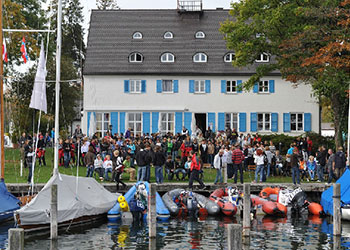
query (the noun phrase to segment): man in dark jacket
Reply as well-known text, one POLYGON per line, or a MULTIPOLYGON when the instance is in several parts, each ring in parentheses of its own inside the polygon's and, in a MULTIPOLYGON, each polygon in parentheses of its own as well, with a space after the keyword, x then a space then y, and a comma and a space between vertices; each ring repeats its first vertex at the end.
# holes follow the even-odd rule
POLYGON ((151 145, 147 144, 145 149, 143 145, 140 146, 140 150, 137 152, 136 157, 137 164, 138 166, 137 181, 147 181, 147 167, 150 168, 150 164, 152 161, 152 159, 150 153, 150 146, 151 145))
POLYGON ((159 184, 163 183, 163 165, 164 165, 166 160, 165 157, 164 153, 162 151, 160 146, 156 146, 155 148, 155 152, 154 157, 153 164, 155 168, 155 175, 157 184, 159 184))
POLYGON ((326 165, 327 151, 326 151, 324 146, 321 146, 318 151, 316 157, 317 163, 318 161, 317 170, 318 182, 323 182, 324 180, 323 176, 325 165, 326 165))
POLYGON ((291 156, 291 162, 292 178, 294 185, 299 184, 300 184, 300 175, 298 163, 299 161, 298 150, 294 148, 293 153, 291 156))
POLYGON ((338 179, 341 177, 345 170, 346 164, 346 159, 345 154, 342 147, 339 147, 337 152, 336 152, 333 164, 333 170, 335 174, 336 179, 338 179))

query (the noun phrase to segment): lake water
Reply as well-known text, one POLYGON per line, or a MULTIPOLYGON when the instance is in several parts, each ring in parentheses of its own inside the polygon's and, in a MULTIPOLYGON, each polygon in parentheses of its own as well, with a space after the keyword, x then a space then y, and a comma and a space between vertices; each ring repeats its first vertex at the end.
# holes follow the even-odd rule
MULTIPOLYGON (((252 222, 251 240, 249 249, 305 249, 310 250, 315 249, 350 249, 350 222, 343 222, 343 234, 341 240, 340 247, 333 248, 332 225, 326 221, 328 220, 315 217, 292 219, 294 218, 274 218, 259 216, 252 222)), ((222 249, 227 249, 227 225, 231 223, 237 223, 236 219, 231 219, 226 217, 216 218, 209 217, 204 220, 189 221, 184 219, 172 219, 167 222, 157 222, 157 228, 156 249, 207 249, 211 250, 222 249)), ((149 249, 148 231, 146 226, 133 226, 131 223, 110 225, 106 223, 103 223, 98 226, 93 228, 76 230, 60 234, 58 246, 59 250, 82 249, 86 250, 123 249, 140 249, 144 250, 149 249)), ((40 237, 29 238, 25 240, 25 249, 50 249, 50 242, 48 237, 40 237)), ((7 245, 7 229, 13 225, 10 224, 0 227, 0 249, 5 249, 7 245)))

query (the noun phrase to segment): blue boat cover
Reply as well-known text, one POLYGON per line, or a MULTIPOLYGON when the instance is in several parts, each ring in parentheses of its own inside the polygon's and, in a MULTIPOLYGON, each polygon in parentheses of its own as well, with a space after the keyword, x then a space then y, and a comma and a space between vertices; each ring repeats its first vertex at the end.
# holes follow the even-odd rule
POLYGON ((20 205, 20 201, 8 191, 4 181, 3 178, 0 182, 0 215, 2 215, 4 213, 16 210, 20 208, 19 203, 20 205))
MULTIPOLYGON (((350 170, 346 168, 346 170, 342 176, 338 179, 336 183, 340 183, 341 187, 341 204, 344 205, 350 204, 350 170)), ((321 200, 321 204, 326 214, 333 215, 333 186, 332 186, 326 190, 322 193, 321 200)))

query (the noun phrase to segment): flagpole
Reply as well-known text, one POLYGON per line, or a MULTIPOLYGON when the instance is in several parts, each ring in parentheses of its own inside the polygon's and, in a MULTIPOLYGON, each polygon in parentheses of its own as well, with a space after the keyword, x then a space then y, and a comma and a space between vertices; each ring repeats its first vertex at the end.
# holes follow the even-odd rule
POLYGON ((61 38, 62 30, 61 26, 62 18, 62 0, 58 0, 58 4, 57 25, 57 37, 56 58, 56 80, 55 91, 56 89, 55 96, 55 140, 54 161, 54 175, 58 174, 58 153, 59 131, 59 107, 60 85, 60 72, 61 50, 61 38))
MULTIPOLYGON (((3 46, 0 46, 0 53, 1 57, 0 64, 0 95, 1 109, 1 113, 0 138, 1 136, 0 140, 1 148, 0 146, 1 154, 1 158, 0 156, 1 162, 1 168, 0 177, 2 181, 4 178, 4 167, 5 163, 4 144, 4 105, 3 86, 3 62, 2 58, 3 50, 3 46)), ((0 41, 3 42, 2 25, 2 0, 0 0, 0 41)))

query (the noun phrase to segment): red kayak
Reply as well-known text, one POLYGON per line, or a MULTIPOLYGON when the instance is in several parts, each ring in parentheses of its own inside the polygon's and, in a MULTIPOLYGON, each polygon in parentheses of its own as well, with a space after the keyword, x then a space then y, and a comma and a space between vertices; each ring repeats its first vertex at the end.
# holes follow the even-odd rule
POLYGON ((269 215, 278 216, 283 217, 287 215, 287 207, 277 202, 271 201, 268 200, 255 195, 251 195, 251 198, 253 206, 256 206, 261 205, 262 207, 263 212, 269 215))
POLYGON ((228 216, 232 216, 236 214, 237 212, 237 207, 235 203, 231 202, 229 198, 228 199, 229 193, 228 188, 219 188, 221 189, 217 189, 210 195, 209 199, 217 203, 223 213, 228 216))

